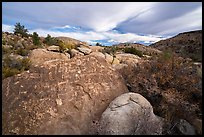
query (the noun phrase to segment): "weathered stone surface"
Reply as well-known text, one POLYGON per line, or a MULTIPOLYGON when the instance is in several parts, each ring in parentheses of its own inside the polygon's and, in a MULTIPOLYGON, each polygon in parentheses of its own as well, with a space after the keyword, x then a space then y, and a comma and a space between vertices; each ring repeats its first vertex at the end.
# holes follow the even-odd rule
POLYGON ((51 45, 53 46, 49 46, 47 49, 48 51, 52 51, 59 52, 60 51, 59 46, 51 45))
POLYGON ((114 56, 112 64, 114 65, 115 64, 120 64, 120 61, 116 58, 114 56))
POLYGON ((180 134, 187 135, 196 135, 194 127, 185 120, 184 119, 180 119, 179 123, 176 125, 176 128, 182 133, 180 134))
POLYGON ((71 57, 71 55, 70 54, 65 52, 64 54, 66 55, 69 60, 71 57))
POLYGON ((91 49, 84 47, 77 47, 78 50, 86 55, 88 55, 93 51, 91 49))
POLYGON ((122 64, 116 64, 112 65, 114 69, 119 70, 121 70, 125 68, 123 67, 128 67, 128 65, 126 64, 120 63, 122 64))
POLYGON ((120 60, 132 58, 135 59, 142 59, 138 56, 133 54, 127 53, 123 53, 119 54, 116 54, 116 57, 120 60))
POLYGON ((105 59, 108 63, 112 64, 113 60, 113 56, 107 53, 105 53, 105 59))
POLYGON ((3 134, 90 134, 90 126, 95 120, 99 119, 102 113, 113 99, 122 94, 128 92, 127 88, 120 74, 113 70, 112 66, 103 59, 89 55, 79 58, 74 58, 67 61, 61 60, 54 60, 46 61, 42 66, 33 66, 30 70, 14 76, 4 79, 2 85, 3 89, 2 94, 3 103, 2 112, 2 130, 3 134))
POLYGON ((48 51, 45 49, 36 49, 34 50, 30 53, 29 57, 33 65, 40 65, 44 63, 46 61, 58 59, 63 60, 67 60, 69 59, 65 54, 61 53, 57 53, 49 51, 48 51))
POLYGON ((129 64, 127 65, 131 64, 135 64, 139 62, 139 60, 140 60, 142 59, 138 56, 131 54, 127 53, 123 53, 121 54, 116 54, 116 58, 122 63, 129 64))
POLYGON ((104 48, 105 47, 97 46, 89 46, 90 49, 94 52, 101 52, 104 48))
POLYGON ((109 106, 103 113, 99 123, 99 131, 98 129, 99 134, 103 134, 108 135, 106 134, 115 135, 155 135, 162 134, 162 121, 158 116, 154 115, 152 106, 151 105, 144 97, 139 94, 135 93, 126 93, 121 95, 112 101, 109 106))
POLYGON ((75 49, 71 49, 70 52, 71 58, 74 57, 79 57, 84 56, 84 54, 75 49))
POLYGON ((118 59, 107 53, 105 53, 105 59, 108 63, 113 64, 119 64, 120 62, 118 59))
POLYGON ((120 62, 117 58, 113 58, 113 56, 111 56, 111 55, 106 53, 104 54, 101 52, 93 52, 89 55, 92 55, 104 58, 109 64, 120 64, 120 62))
POLYGON ((93 52, 89 55, 91 55, 103 58, 105 59, 105 55, 101 52, 93 52))

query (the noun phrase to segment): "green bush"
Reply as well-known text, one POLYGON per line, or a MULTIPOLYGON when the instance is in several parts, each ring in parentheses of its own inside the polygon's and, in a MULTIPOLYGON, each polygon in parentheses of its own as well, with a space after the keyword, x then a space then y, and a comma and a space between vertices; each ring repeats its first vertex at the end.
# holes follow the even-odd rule
POLYGON ((21 72, 19 70, 15 68, 3 67, 2 70, 2 76, 4 80, 6 78, 17 74, 21 72))
POLYGON ((2 45, 6 45, 6 40, 2 38, 2 45))
POLYGON ((103 46, 101 44, 97 42, 96 45, 97 46, 103 46))
POLYGON ((111 46, 109 47, 105 47, 102 51, 102 53, 106 53, 114 55, 116 52, 117 51, 120 49, 116 46, 111 46))
POLYGON ((58 41, 56 38, 52 37, 50 37, 52 36, 48 34, 46 38, 44 39, 44 43, 48 45, 48 46, 55 45, 59 42, 58 41))
POLYGON ((7 56, 3 58, 3 62, 2 69, 3 79, 17 74, 22 72, 26 70, 30 70, 29 69, 31 65, 31 62, 29 58, 17 59, 12 58, 8 56, 7 56))
POLYGON ((2 46, 2 53, 5 54, 9 54, 13 51, 12 50, 11 48, 7 48, 4 46, 2 46))
POLYGON ((22 48, 20 48, 16 50, 16 53, 19 55, 23 56, 27 56, 29 52, 30 51, 22 48))
POLYGON ((71 43, 65 43, 61 40, 57 40, 57 41, 55 45, 59 46, 60 52, 64 52, 68 51, 68 52, 72 49, 76 48, 76 45, 75 45, 71 43))
POLYGON ((160 55, 163 56, 161 58, 165 60, 168 60, 172 58, 173 57, 173 53, 170 51, 166 51, 168 50, 162 52, 164 53, 160 55))
POLYGON ((31 65, 31 62, 29 58, 23 58, 21 61, 22 71, 26 70, 30 70, 29 69, 31 65))
POLYGON ((140 51, 132 47, 129 48, 129 47, 125 48, 124 49, 125 54, 126 53, 135 54, 133 55, 138 55, 140 57, 144 56, 143 55, 142 51, 140 51))

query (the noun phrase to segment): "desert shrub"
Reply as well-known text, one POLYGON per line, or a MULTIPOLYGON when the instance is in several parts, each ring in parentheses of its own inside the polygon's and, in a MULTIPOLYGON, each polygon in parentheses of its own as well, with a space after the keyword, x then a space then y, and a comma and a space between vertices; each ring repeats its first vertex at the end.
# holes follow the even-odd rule
POLYGON ((6 40, 2 38, 2 45, 5 45, 6 44, 6 40))
POLYGON ((125 53, 128 53, 136 55, 140 57, 144 56, 143 55, 142 51, 140 51, 132 47, 127 47, 123 49, 125 53))
POLYGON ((13 46, 15 45, 15 41, 13 40, 9 40, 8 39, 7 44, 13 46))
POLYGON ((196 67, 193 67, 191 62, 187 62, 185 59, 177 57, 173 54, 170 55, 165 53, 164 54, 157 57, 159 58, 154 58, 147 62, 143 62, 143 63, 134 67, 127 67, 119 71, 121 73, 127 84, 129 91, 134 92, 140 93, 142 95, 152 104, 155 114, 162 117, 171 124, 175 119, 180 118, 190 120, 194 118, 201 118, 202 114, 202 77, 199 77, 196 67))
POLYGON ((2 53, 4 54, 8 54, 12 53, 12 49, 10 48, 8 48, 4 46, 2 46, 2 53))
POLYGON ((171 51, 168 51, 167 50, 163 51, 163 53, 159 56, 161 56, 160 59, 168 60, 172 58, 173 54, 171 51))
POLYGON ((23 58, 21 61, 20 59, 22 68, 21 70, 23 71, 25 70, 29 70, 29 69, 31 65, 31 62, 29 58, 23 58))
POLYGON ((61 53, 64 52, 68 52, 72 49, 76 48, 77 46, 77 45, 70 43, 66 43, 61 40, 57 40, 56 44, 55 45, 59 46, 60 51, 61 53))
POLYGON ((109 47, 105 47, 102 51, 102 53, 106 53, 114 55, 116 52, 117 51, 120 49, 116 46, 111 46, 109 47))
POLYGON ((101 44, 97 42, 96 45, 97 46, 103 46, 101 44))
POLYGON ((56 45, 58 41, 56 38, 52 37, 50 37, 52 36, 48 34, 46 38, 45 38, 43 42, 49 46, 54 45, 56 45))
POLYGON ((2 78, 5 79, 6 78, 17 74, 21 72, 19 70, 15 68, 3 67, 2 70, 2 78))
POLYGON ((16 50, 16 54, 23 56, 27 56, 29 54, 29 50, 21 48, 20 48, 16 50))
POLYGON ((6 56, 3 58, 2 71, 3 79, 17 74, 29 69, 31 65, 31 62, 29 58, 23 58, 21 59, 17 58, 19 59, 11 58, 10 56, 6 56))
POLYGON ((14 30, 14 34, 21 34, 23 38, 24 37, 28 37, 28 30, 23 26, 25 25, 21 25, 18 21, 18 23, 16 23, 14 30))
POLYGON ((37 33, 35 32, 33 32, 32 38, 34 46, 35 45, 40 45, 40 39, 37 33))

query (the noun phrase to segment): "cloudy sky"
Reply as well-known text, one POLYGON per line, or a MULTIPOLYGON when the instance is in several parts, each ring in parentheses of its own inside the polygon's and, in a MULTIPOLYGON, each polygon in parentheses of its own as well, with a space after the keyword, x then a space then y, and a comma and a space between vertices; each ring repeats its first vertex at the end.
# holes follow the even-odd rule
POLYGON ((2 31, 13 32, 14 25, 19 22, 27 28, 30 33, 36 32, 41 36, 46 36, 49 34, 54 37, 59 36, 68 36, 79 40, 88 42, 90 44, 95 45, 96 41, 105 45, 110 45, 123 42, 128 42, 141 43, 146 45, 174 36, 181 32, 196 30, 202 29, 202 2, 83 2, 12 2, 2 2, 2 31))

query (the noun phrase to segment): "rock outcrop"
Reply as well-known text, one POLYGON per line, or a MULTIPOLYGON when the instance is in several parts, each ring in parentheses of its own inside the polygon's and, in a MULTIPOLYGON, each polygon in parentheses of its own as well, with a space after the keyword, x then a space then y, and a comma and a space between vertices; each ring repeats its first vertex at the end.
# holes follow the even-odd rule
POLYGON ((125 53, 121 53, 123 54, 116 54, 116 58, 122 63, 129 64, 127 65, 131 64, 135 64, 139 62, 139 60, 140 60, 142 59, 138 56, 133 54, 125 53))
POLYGON ((84 47, 77 47, 78 50, 86 55, 88 55, 93 51, 91 49, 84 47))
POLYGON ((46 49, 49 51, 59 52, 60 50, 59 46, 51 45, 53 46, 50 46, 46 49))
POLYGON ((101 52, 93 52, 89 55, 91 55, 103 58, 105 59, 105 55, 101 52))
POLYGON ((144 97, 139 94, 135 93, 126 93, 121 95, 112 101, 109 106, 103 113, 99 123, 99 131, 98 129, 99 134, 112 135, 158 135, 162 134, 162 121, 158 116, 154 115, 152 106, 151 105, 144 97))
POLYGON ((113 64, 119 64, 120 62, 118 59, 107 53, 105 53, 105 59, 108 63, 113 64))
POLYGON ((99 46, 89 46, 90 49, 94 52, 101 52, 104 48, 105 47, 99 46))
POLYGON ((179 132, 184 135, 196 135, 196 133, 194 127, 185 120, 184 119, 180 119, 178 123, 177 125, 176 123, 176 127, 179 132))
POLYGON ((69 57, 62 53, 52 52, 53 51, 48 51, 45 49, 34 49, 36 50, 32 50, 29 56, 30 59, 33 65, 40 65, 44 63, 46 61, 59 59, 57 60, 68 60, 69 58, 69 57))
POLYGON ((121 75, 112 69, 114 68, 103 59, 89 55, 78 58, 74 58, 67 61, 63 60, 52 60, 44 62, 41 66, 33 66, 30 70, 3 80, 2 103, 2 130, 3 134, 53 134, 51 135, 60 134, 90 134, 91 128, 90 128, 94 121, 99 119, 102 114, 113 99, 122 94, 128 92, 128 90, 121 75))
POLYGON ((70 52, 71 58, 75 57, 79 57, 84 56, 84 53, 82 53, 75 49, 71 49, 70 52))

